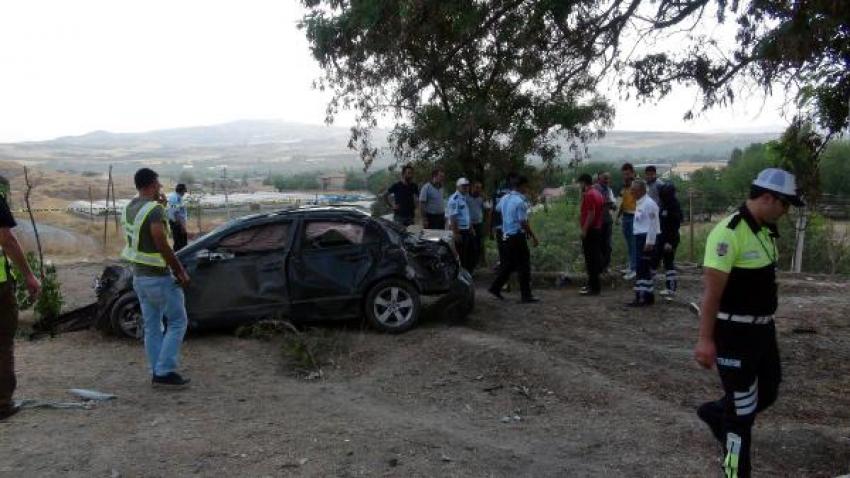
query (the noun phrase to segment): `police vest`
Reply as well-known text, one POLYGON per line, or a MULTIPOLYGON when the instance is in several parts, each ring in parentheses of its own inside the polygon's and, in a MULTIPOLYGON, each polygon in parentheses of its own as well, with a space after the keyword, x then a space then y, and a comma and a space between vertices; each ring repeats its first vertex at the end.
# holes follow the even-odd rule
POLYGON ((706 252, 705 266, 721 270, 728 269, 731 265, 727 283, 720 301, 719 311, 724 313, 746 315, 763 316, 774 315, 778 305, 778 289, 776 281, 776 271, 778 256, 775 240, 778 234, 774 226, 762 226, 756 222, 744 205, 738 212, 720 222, 712 232, 706 252))
POLYGON ((2 248, 0 248, 0 284, 4 283, 8 280, 7 265, 7 260, 2 248))
POLYGON ((139 250, 139 239, 142 226, 147 218, 154 209, 162 206, 153 200, 144 204, 137 212, 133 222, 129 222, 128 217, 128 208, 129 204, 125 206, 122 212, 122 220, 123 228, 125 233, 126 245, 121 254, 121 257, 133 263, 149 266, 165 268, 166 264, 163 256, 158 252, 144 252, 139 250))

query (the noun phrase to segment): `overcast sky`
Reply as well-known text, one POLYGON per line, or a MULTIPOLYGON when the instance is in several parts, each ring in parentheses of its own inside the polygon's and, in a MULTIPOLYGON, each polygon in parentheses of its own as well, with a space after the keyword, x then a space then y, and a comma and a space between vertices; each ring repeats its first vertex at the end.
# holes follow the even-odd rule
MULTIPOLYGON (((82 134, 93 130, 134 131, 212 124, 242 119, 280 119, 321 125, 327 96, 311 88, 311 82, 321 71, 310 56, 306 40, 295 24, 303 12, 296 0, 71 0, 2 0, 0 10, 0 142, 49 139, 57 136, 82 134)), ((694 92, 681 90, 655 107, 617 100, 616 129, 695 132, 779 130, 785 123, 774 100, 765 101, 759 97, 684 123, 681 115, 694 101, 694 92)), ((347 127, 347 118, 340 118, 336 124, 347 127)))

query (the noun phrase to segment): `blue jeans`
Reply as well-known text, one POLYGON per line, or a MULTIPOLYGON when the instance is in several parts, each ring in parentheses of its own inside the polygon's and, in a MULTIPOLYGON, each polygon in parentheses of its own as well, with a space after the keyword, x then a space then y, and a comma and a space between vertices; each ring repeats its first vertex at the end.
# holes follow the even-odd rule
POLYGON ((174 277, 170 275, 153 277, 143 276, 134 276, 133 287, 139 299, 144 324, 145 350, 152 375, 163 376, 175 371, 179 364, 180 351, 187 326, 187 318, 183 290, 175 281, 174 277), (168 326, 164 328, 164 319, 168 326))
POLYGON ((630 271, 637 272, 638 262, 638 257, 636 247, 635 237, 633 233, 634 214, 623 214, 622 219, 622 230, 627 247, 630 271))

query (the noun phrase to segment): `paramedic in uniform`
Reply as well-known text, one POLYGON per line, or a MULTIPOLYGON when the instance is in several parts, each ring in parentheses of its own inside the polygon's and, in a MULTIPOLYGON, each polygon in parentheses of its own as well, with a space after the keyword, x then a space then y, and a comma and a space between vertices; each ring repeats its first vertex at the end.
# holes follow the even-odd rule
POLYGON ((695 359, 703 368, 711 368, 716 364, 724 391, 722 399, 701 405, 697 412, 724 448, 723 469, 726 477, 750 477, 751 429, 757 414, 772 404, 777 396, 781 372, 773 315, 777 308, 776 270, 778 255, 775 240, 777 236, 776 220, 788 212, 790 205, 800 207, 804 205, 797 195, 794 175, 783 170, 771 168, 762 171, 752 185, 748 200, 737 212, 720 222, 710 233, 705 250, 704 271, 704 292, 700 314, 699 336, 695 351, 695 359))

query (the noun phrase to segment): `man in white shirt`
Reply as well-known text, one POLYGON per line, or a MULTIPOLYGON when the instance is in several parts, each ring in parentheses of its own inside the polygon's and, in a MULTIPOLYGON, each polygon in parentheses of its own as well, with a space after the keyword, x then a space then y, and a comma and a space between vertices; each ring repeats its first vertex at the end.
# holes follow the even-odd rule
POLYGON ((653 262, 656 239, 660 232, 659 209, 655 201, 647 195, 647 184, 642 180, 634 180, 631 187, 631 192, 636 201, 636 209, 633 230, 638 258, 638 268, 634 286, 635 300, 627 305, 633 307, 640 307, 654 304, 654 281, 651 269, 653 262))

